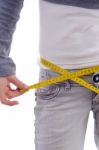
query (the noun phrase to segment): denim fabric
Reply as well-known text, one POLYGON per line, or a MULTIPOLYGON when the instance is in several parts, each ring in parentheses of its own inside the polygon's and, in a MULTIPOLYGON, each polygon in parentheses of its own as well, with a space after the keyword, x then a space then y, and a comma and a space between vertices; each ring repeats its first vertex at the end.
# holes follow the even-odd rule
MULTIPOLYGON (((99 150, 99 95, 92 91, 78 84, 71 80, 65 80, 60 82, 59 82, 49 85, 36 89, 35 90, 35 100, 36 104, 34 108, 35 122, 34 121, 35 131, 35 150, 83 150, 84 146, 87 124, 90 111, 93 111, 93 115, 95 124, 94 136, 96 145, 98 150, 99 150)), ((41 67, 39 74, 39 81, 45 80, 55 76, 60 75, 59 74, 53 71, 42 68, 41 67)), ((94 74, 89 74, 91 75, 82 76, 81 78, 95 86, 95 85, 92 79, 93 75, 94 74)), ((69 70, 70 72, 78 70, 76 69, 72 69, 74 70, 69 70)))
POLYGON ((68 5, 73 6, 85 8, 94 9, 99 9, 99 1, 97 0, 43 0, 46 1, 58 4, 68 5))
POLYGON ((22 9, 23 5, 23 0, 0 0, 0 76, 5 76, 12 75, 16 73, 16 66, 12 59, 12 58, 9 57, 9 55, 11 47, 12 37, 16 27, 16 24, 19 18, 21 9, 22 9))

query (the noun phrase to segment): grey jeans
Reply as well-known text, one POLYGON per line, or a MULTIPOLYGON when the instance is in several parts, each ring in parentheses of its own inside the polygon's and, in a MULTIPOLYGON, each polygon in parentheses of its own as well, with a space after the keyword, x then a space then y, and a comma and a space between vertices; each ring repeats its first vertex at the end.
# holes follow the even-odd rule
MULTIPOLYGON (((70 80, 67 80, 59 82, 49 85, 36 89, 35 90, 35 100, 36 104, 34 108, 35 122, 34 120, 35 132, 35 150, 83 150, 84 146, 85 136, 87 125, 89 115, 90 111, 93 111, 94 125, 94 132, 95 142, 98 150, 99 150, 99 95, 92 91, 70 80)), ((41 81, 59 75, 59 74, 53 71, 40 68, 39 77, 39 81, 41 81)), ((91 75, 82 76, 83 79, 94 85, 92 78, 93 74, 89 74, 91 75)), ((78 69, 74 70, 68 70, 71 71, 75 71, 78 69)))

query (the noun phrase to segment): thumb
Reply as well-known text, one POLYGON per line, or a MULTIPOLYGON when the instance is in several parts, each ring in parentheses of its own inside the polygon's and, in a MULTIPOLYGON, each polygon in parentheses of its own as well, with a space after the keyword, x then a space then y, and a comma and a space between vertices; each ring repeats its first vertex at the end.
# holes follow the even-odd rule
POLYGON ((24 83, 15 76, 12 76, 11 78, 10 76, 8 80, 12 83, 17 86, 18 89, 28 90, 29 88, 29 86, 24 83))

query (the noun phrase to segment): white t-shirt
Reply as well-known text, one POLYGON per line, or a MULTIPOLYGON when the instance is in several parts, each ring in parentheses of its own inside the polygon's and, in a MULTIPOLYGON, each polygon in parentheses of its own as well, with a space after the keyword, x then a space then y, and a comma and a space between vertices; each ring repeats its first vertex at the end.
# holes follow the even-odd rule
MULTIPOLYGON (((78 7, 59 4, 56 4, 45 1, 40 0, 39 2, 40 22, 40 33, 39 48, 40 56, 58 65, 63 68, 70 69, 77 69, 95 65, 99 65, 99 9, 90 9, 78 7)), ((38 64, 42 67, 48 69, 48 68, 41 64, 39 60, 38 59, 38 64)))

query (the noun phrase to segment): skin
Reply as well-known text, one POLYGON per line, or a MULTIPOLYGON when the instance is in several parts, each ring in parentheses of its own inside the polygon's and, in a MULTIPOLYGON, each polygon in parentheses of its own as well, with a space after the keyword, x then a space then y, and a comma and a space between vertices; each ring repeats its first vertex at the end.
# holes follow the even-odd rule
POLYGON ((3 104, 10 106, 18 105, 19 103, 20 102, 13 100, 14 101, 9 100, 15 97, 19 96, 25 93, 26 91, 24 92, 20 92, 20 90, 27 90, 27 91, 29 90, 29 86, 24 83, 18 79, 15 75, 11 75, 13 76, 1 77, 0 78, 0 102, 3 104), (12 89, 11 87, 11 83, 15 85, 16 87, 16 89, 12 89))

